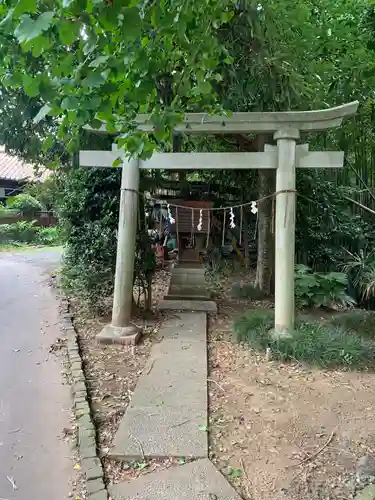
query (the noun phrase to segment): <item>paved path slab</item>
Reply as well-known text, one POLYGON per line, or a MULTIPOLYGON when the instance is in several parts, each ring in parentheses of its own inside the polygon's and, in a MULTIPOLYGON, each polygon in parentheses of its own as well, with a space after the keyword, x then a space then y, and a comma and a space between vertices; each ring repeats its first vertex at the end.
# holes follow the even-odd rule
POLYGON ((110 486, 109 490, 113 500, 208 500, 216 498, 218 500, 241 500, 241 498, 229 484, 221 474, 208 459, 201 459, 182 466, 176 466, 160 472, 155 472, 144 475, 130 482, 125 482, 110 486))
POLYGON ((207 433, 204 429, 207 424, 207 361, 206 340, 207 318, 205 313, 182 312, 175 315, 166 322, 160 332, 163 341, 153 347, 149 361, 139 380, 130 404, 120 424, 110 456, 122 460, 138 460, 144 458, 184 457, 195 458, 207 457, 208 453, 207 433))

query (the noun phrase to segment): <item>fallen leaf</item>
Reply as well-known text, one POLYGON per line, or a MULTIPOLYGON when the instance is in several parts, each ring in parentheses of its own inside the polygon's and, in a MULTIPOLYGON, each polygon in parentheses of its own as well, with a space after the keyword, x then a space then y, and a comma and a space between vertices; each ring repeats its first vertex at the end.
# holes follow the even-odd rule
POLYGON ((79 471, 81 470, 81 466, 79 464, 75 464, 73 468, 74 470, 79 471))

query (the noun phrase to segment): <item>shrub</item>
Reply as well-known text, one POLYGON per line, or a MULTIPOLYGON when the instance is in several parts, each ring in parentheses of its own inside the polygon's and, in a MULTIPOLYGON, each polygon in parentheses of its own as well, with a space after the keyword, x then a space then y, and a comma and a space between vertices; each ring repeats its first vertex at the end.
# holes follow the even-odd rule
POLYGON ((305 265, 297 265, 295 273, 295 291, 296 303, 298 307, 316 307, 314 308, 325 307, 332 308, 337 305, 346 307, 355 305, 355 300, 347 293, 348 283, 348 279, 345 273, 338 272, 320 273, 314 272, 305 265))
MULTIPOLYGON (((375 236, 371 219, 364 217, 359 213, 353 213, 352 208, 348 202, 346 197, 355 198, 356 188, 353 184, 349 186, 340 185, 326 169, 297 169, 296 175, 297 191, 300 195, 298 199, 296 219, 296 247, 299 257, 299 261, 319 271, 325 271, 337 268, 345 261, 345 252, 344 248, 348 248, 352 251, 357 252, 367 244, 372 245, 375 236)), ((320 144, 318 149, 322 149, 323 144, 320 144)), ((330 139, 326 136, 324 140, 330 139)), ((319 140, 316 136, 314 140, 319 140)), ((324 144, 326 150, 327 144, 324 144)))
POLYGON ((361 335, 375 338, 375 311, 358 310, 335 314, 331 319, 330 322, 333 325, 337 325, 346 329, 351 330, 361 335))
POLYGON ((42 182, 35 183, 26 185, 24 188, 24 192, 32 196, 40 202, 42 206, 48 210, 52 210, 56 208, 59 191, 59 176, 58 172, 53 172, 55 173, 50 173, 48 177, 42 182))
POLYGON ((247 342, 257 349, 261 350, 267 347, 269 336, 268 331, 272 329, 274 320, 274 310, 251 310, 235 318, 234 323, 234 329, 238 341, 247 342))
POLYGON ((37 238, 39 228, 36 225, 36 221, 18 221, 11 224, 6 224, 0 225, 0 244, 12 243, 13 242, 26 243, 30 243, 36 240, 37 238))
POLYGON ((362 369, 373 365, 375 360, 375 348, 374 344, 346 329, 329 324, 315 321, 297 321, 295 329, 288 337, 275 338, 272 334, 272 311, 258 313, 250 311, 235 319, 234 328, 238 340, 246 343, 256 350, 263 352, 269 347, 272 351, 274 358, 283 361, 295 360, 326 368, 341 367, 362 369))
POLYGON ((264 292, 257 287, 251 283, 238 282, 233 284, 232 289, 232 296, 235 298, 249 298, 253 300, 261 300, 265 298, 264 292))
POLYGON ((7 206, 9 209, 16 210, 25 214, 34 214, 39 211, 43 208, 41 204, 37 199, 30 195, 26 193, 22 193, 13 197, 9 197, 7 200, 7 206))
POLYGON ((344 265, 344 270, 347 274, 349 279, 353 286, 358 297, 358 300, 365 303, 373 302, 375 295, 375 250, 370 251, 364 250, 356 254, 348 253, 351 258, 351 260, 344 265))
MULTIPOLYGON (((66 237, 66 248, 63 269, 63 284, 95 313, 103 314, 108 312, 113 291, 116 260, 118 219, 121 169, 76 168, 64 171, 60 185, 62 190, 58 197, 59 201, 59 214, 66 237)), ((142 205, 139 210, 140 220, 135 252, 135 266, 134 279, 141 283, 141 290, 149 290, 150 276, 155 267, 155 260, 147 234, 144 228, 144 211, 142 205)))
POLYGON ((43 245, 51 246, 55 245, 59 245, 62 241, 62 239, 59 228, 55 226, 53 227, 38 228, 37 239, 38 244, 43 245))
POLYGON ((60 243, 61 241, 59 229, 56 227, 41 228, 36 225, 36 221, 18 221, 13 223, 0 225, 0 244, 16 244, 14 243, 23 244, 28 244, 33 243, 39 245, 55 245, 60 243))
POLYGON ((87 222, 81 227, 71 227, 63 264, 62 273, 63 284, 77 297, 87 304, 89 308, 100 314, 107 312, 107 299, 113 292, 117 240, 113 227, 105 224, 105 220, 87 222))

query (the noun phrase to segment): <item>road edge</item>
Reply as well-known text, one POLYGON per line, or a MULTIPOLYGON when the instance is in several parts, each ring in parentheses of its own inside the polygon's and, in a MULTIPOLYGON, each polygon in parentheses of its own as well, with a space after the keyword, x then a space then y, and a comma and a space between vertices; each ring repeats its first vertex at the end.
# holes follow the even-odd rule
POLYGON ((97 451, 96 430, 95 426, 93 422, 89 396, 85 377, 83 360, 80 351, 78 335, 74 326, 69 300, 60 289, 57 294, 60 304, 59 312, 60 318, 60 327, 64 332, 67 343, 67 353, 71 379, 71 384, 74 412, 78 429, 77 433, 78 437, 77 444, 78 451, 80 458, 82 471, 84 472, 86 480, 86 487, 89 500, 108 500, 108 494, 104 480, 104 476, 102 464, 97 451))

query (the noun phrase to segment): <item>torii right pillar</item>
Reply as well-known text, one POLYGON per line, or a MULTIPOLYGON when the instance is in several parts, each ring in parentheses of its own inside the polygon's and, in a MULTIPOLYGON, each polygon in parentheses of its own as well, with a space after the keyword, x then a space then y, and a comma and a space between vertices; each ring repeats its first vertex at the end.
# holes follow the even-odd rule
POLYGON ((278 160, 276 174, 276 205, 275 230, 275 336, 287 335, 294 328, 295 310, 294 278, 295 258, 295 228, 296 206, 296 142, 300 137, 299 129, 288 128, 275 132, 274 137, 277 143, 278 160))

